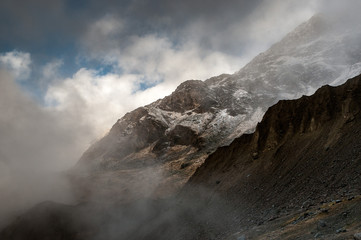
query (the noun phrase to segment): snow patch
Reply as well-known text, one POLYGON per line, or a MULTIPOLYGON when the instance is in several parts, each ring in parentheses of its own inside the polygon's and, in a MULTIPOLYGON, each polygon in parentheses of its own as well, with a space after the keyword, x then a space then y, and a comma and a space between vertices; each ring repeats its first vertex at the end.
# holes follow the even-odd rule
POLYGON ((233 93, 233 97, 237 98, 238 99, 246 97, 249 97, 249 93, 246 91, 242 89, 241 89, 237 90, 237 91, 233 93))
POLYGON ((334 80, 330 85, 332 86, 336 86, 340 85, 344 83, 349 79, 359 75, 361 74, 361 63, 358 63, 351 65, 349 68, 344 70, 339 77, 334 80))

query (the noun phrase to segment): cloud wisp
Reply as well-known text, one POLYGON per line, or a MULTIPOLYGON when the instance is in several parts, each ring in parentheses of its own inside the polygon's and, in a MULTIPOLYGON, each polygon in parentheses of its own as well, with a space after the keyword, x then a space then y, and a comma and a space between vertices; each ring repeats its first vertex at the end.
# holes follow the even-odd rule
POLYGON ((1 131, 0 145, 0 227, 8 217, 9 218, 28 208, 34 204, 44 200, 54 200, 62 202, 68 202, 73 199, 69 191, 67 182, 63 175, 63 171, 73 165, 80 155, 83 150, 90 143, 86 142, 88 129, 80 125, 74 125, 75 121, 67 118, 61 117, 54 112, 50 112, 42 108, 19 88, 13 77, 6 70, 0 70, 0 87, 1 91, 0 98, 0 133, 1 131), (78 131, 73 131, 75 126, 78 131))
POLYGON ((6 69, 12 73, 16 78, 17 79, 21 81, 28 79, 30 75, 31 71, 31 57, 29 53, 22 52, 18 51, 15 50, 15 51, 3 53, 4 54, 0 54, 0 67, 6 69))

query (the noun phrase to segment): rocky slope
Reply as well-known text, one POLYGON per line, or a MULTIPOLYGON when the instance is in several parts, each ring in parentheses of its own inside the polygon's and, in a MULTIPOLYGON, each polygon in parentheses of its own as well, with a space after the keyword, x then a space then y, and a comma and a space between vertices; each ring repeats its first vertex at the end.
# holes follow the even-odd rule
POLYGON ((253 134, 245 134, 235 140, 228 146, 219 148, 207 158, 202 166, 198 168, 182 191, 175 199, 135 201, 128 204, 84 204, 73 207, 47 203, 39 205, 0 233, 1 239, 46 239, 52 236, 61 236, 57 239, 228 239, 352 239, 354 234, 361 231, 361 75, 338 87, 324 86, 311 96, 304 96, 296 100, 282 100, 268 110, 253 134))
POLYGON ((327 83, 338 84, 361 71, 360 31, 352 31, 336 24, 330 19, 318 15, 301 25, 279 42, 255 58, 241 70, 232 75, 223 75, 203 81, 192 80, 184 82, 169 96, 128 113, 113 126, 108 135, 92 146, 84 153, 71 175, 81 199, 104 197, 108 199, 120 199, 127 200, 153 196, 162 197, 171 195, 179 189, 202 163, 206 157, 218 147, 229 144, 236 137, 252 131, 268 107, 281 99, 297 98, 304 94, 309 94, 319 87, 327 83))
MULTIPOLYGON (((280 101, 268 110, 253 134, 246 134, 237 139, 229 146, 220 148, 206 159, 205 163, 199 168, 189 181, 190 189, 196 195, 201 198, 197 193, 199 189, 205 188, 224 199, 239 212, 228 212, 227 216, 233 216, 239 228, 256 224, 260 225, 302 209, 304 211, 314 206, 319 206, 325 203, 339 202, 343 199, 352 199, 361 194, 361 75, 338 87, 324 86, 313 95, 309 97, 304 96, 297 100, 287 100, 280 101)), ((333 226, 352 230, 361 230, 360 218, 356 217, 343 226, 333 226)), ((307 234, 296 239, 308 239, 313 238, 310 231, 304 229, 307 234)), ((334 239, 349 239, 351 233, 346 233, 334 239)), ((203 199, 211 206, 220 206, 211 199, 203 199)), ((257 233, 246 232, 256 239, 257 233)), ((328 233, 335 234, 337 229, 328 233)), ((359 211, 360 201, 356 207, 359 211)), ((266 239, 281 239, 276 237, 266 239)), ((282 229, 277 230, 282 233, 282 229)))

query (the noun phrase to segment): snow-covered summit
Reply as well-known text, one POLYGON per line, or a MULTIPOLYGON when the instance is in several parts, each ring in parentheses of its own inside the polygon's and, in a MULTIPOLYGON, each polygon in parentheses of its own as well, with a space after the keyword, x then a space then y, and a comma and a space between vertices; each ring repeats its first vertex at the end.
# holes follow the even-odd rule
POLYGON ((265 52, 258 55, 242 69, 232 75, 224 74, 204 81, 192 80, 184 82, 170 95, 149 105, 137 109, 125 115, 113 126, 108 135, 88 149, 77 164, 78 168, 86 166, 91 169, 90 173, 93 185, 100 186, 103 193, 104 186, 110 183, 109 191, 128 191, 134 187, 134 182, 150 189, 160 195, 175 190, 184 184, 206 157, 219 146, 228 144, 235 138, 244 133, 252 131, 267 109, 281 99, 291 99, 310 94, 323 85, 328 84, 340 84, 349 78, 361 73, 361 32, 347 29, 320 15, 316 15, 307 22, 302 24, 265 52), (157 175, 157 181, 149 181, 149 170, 157 175))

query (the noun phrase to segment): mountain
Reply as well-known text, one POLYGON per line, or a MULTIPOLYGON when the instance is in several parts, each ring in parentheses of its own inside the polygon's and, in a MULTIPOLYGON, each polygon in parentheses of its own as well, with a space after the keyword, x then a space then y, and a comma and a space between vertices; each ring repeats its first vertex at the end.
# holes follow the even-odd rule
POLYGON ((80 199, 85 200, 103 198, 112 201, 121 199, 125 201, 147 197, 162 197, 171 196, 181 188, 208 156, 220 146, 228 145, 237 137, 243 134, 252 132, 268 108, 279 100, 297 98, 305 94, 311 94, 318 88, 325 84, 338 84, 361 72, 361 31, 352 31, 331 18, 320 15, 316 15, 307 22, 302 24, 265 52, 257 56, 241 70, 231 75, 221 75, 204 81, 192 80, 184 82, 170 95, 153 103, 130 112, 116 122, 107 135, 88 149, 83 155, 70 175, 80 199))
MULTIPOLYGON (((199 189, 206 189, 222 199, 227 199, 227 204, 233 206, 232 211, 225 213, 228 217, 233 217, 239 228, 249 225, 263 224, 294 212, 301 210, 309 214, 308 219, 317 218, 327 218, 327 214, 322 215, 321 206, 329 208, 336 202, 351 205, 349 214, 354 216, 328 220, 334 224, 331 236, 324 238, 329 240, 338 228, 345 227, 350 232, 361 229, 360 221, 361 199, 361 96, 361 75, 338 87, 325 86, 317 90, 315 94, 309 97, 304 96, 296 100, 282 100, 268 110, 253 134, 246 134, 236 139, 228 146, 220 148, 208 157, 205 162, 195 173, 188 182, 189 190, 211 206, 218 206, 217 200, 207 199, 197 193, 199 189)), ((309 239, 313 238, 309 230, 304 236, 296 239, 309 239)), ((351 239, 349 232, 334 239, 351 239)), ((253 232, 249 232, 256 239, 265 239, 253 232)), ((279 236, 274 239, 289 239, 279 236)))
POLYGON ((360 167, 361 145, 361 81, 359 76, 338 87, 325 86, 315 91, 324 84, 338 85, 361 72, 361 30, 351 29, 342 23, 321 15, 316 15, 289 34, 265 52, 257 56, 242 69, 231 75, 224 74, 204 81, 190 80, 183 83, 169 96, 130 112, 117 121, 106 136, 91 146, 69 173, 79 204, 72 206, 48 202, 37 205, 0 232, 0 239, 65 239, 70 240, 95 239, 308 239, 312 238, 335 239, 350 239, 354 233, 361 232, 361 171, 360 167))
POLYGON ((132 201, 131 203, 101 204, 82 204, 75 206, 68 206, 52 203, 40 204, 18 219, 0 233, 0 239, 97 239, 240 239, 351 239, 354 234, 361 231, 361 74, 338 87, 324 86, 311 96, 304 96, 296 100, 283 100, 268 109, 263 118, 252 134, 245 134, 234 140, 230 145, 219 148, 206 159, 203 165, 199 167, 179 194, 172 199, 132 201))

